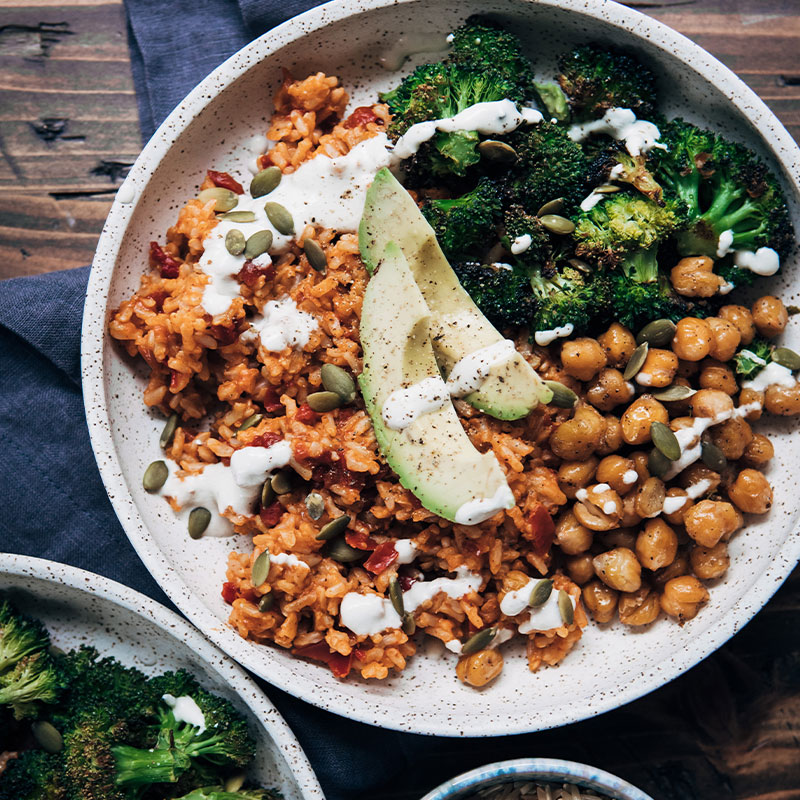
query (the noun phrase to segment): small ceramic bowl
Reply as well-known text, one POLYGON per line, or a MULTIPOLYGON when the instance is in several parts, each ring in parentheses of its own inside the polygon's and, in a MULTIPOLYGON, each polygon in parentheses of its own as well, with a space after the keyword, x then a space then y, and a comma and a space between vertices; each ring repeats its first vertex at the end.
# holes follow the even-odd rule
POLYGON ((449 780, 425 795, 421 800, 461 800, 480 790, 515 781, 535 781, 557 785, 565 783, 575 784, 582 789, 593 790, 616 800, 654 800, 649 795, 622 779, 595 767, 581 763, 556 759, 519 759, 493 763, 470 771, 449 780))

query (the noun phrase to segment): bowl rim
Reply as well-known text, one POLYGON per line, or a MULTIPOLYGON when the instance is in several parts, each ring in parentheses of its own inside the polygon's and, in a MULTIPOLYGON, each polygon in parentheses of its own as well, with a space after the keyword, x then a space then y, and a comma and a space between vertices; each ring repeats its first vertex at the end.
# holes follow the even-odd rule
POLYGON ((278 710, 262 690, 235 660, 213 644, 194 626, 185 619, 156 601, 122 584, 98 574, 56 561, 8 553, 0 553, 0 577, 7 575, 55 582, 126 610, 156 625, 164 635, 185 645, 240 698, 279 750, 296 781, 298 788, 305 800, 324 800, 322 789, 307 757, 295 735, 278 710))
MULTIPOLYGON (((788 535, 771 562, 745 596, 740 596, 725 614, 689 648, 678 649, 668 658, 642 672, 635 683, 603 691, 589 712, 579 700, 546 709, 537 718, 497 719, 468 734, 443 715, 394 715, 387 715, 380 697, 363 694, 355 704, 333 692, 317 692, 314 682, 297 678, 280 658, 265 657, 252 643, 244 640, 202 603, 192 602, 193 592, 165 558, 148 531, 125 482, 112 436, 106 399, 104 359, 107 331, 107 300, 124 231, 143 190, 174 142, 209 102, 249 70, 255 62, 271 56, 275 50, 339 21, 386 7, 406 5, 420 0, 333 0, 289 19, 246 45, 207 76, 167 117, 141 152, 117 194, 99 240, 88 283, 82 323, 81 354, 83 396, 91 444, 106 491, 119 520, 133 546, 154 579, 185 616, 221 650, 266 681, 314 705, 347 718, 400 731, 439 736, 495 736, 538 731, 573 723, 623 706, 672 681, 722 646, 766 604, 800 559, 800 536, 788 535)), ((589 22, 600 20, 656 47, 717 88, 748 119, 800 196, 800 148, 766 104, 733 72, 703 48, 665 24, 631 8, 604 0, 517 0, 522 5, 546 6, 574 13, 589 22)))

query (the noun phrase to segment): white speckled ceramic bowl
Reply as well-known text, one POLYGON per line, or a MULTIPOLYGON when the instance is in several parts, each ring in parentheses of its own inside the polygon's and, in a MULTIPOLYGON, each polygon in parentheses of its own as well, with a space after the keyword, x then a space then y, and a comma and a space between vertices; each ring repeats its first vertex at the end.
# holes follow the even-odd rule
POLYGON ((0 591, 21 609, 42 621, 50 632, 53 643, 66 650, 87 644, 149 675, 182 668, 192 673, 205 688, 227 698, 245 715, 257 744, 257 755, 250 772, 253 780, 282 791, 286 800, 324 800, 324 795, 307 759, 296 738, 275 707, 241 668, 210 643, 182 618, 140 593, 95 574, 51 561, 0 553, 0 591))
POLYGON ((553 759, 518 759, 490 764, 456 776, 425 795, 421 800, 465 800, 479 790, 517 781, 528 781, 558 784, 568 783, 576 785, 582 789, 595 790, 615 800, 654 800, 650 796, 623 780, 600 769, 582 763, 553 759))
MULTIPOLYGON (((777 499, 769 516, 749 524, 731 543, 732 566, 700 615, 683 627, 662 620, 645 630, 589 627, 578 648, 556 669, 543 669, 533 676, 510 645, 502 677, 480 692, 456 681, 453 655, 431 642, 425 645, 403 673, 383 682, 338 681, 321 665, 293 658, 285 651, 244 641, 226 623, 228 608, 219 597, 228 551, 250 545, 236 539, 191 541, 161 498, 145 495, 140 480, 147 463, 160 456, 157 437, 164 421, 146 410, 141 399, 146 369, 123 356, 105 331, 110 312, 134 291, 147 264, 147 242, 162 238, 186 199, 194 195, 207 167, 224 170, 233 165, 239 143, 265 129, 282 66, 301 76, 319 70, 339 75, 358 106, 396 82, 399 76, 377 66, 380 59, 394 61, 399 47, 409 51, 440 47, 443 40, 430 32, 451 30, 472 12, 493 12, 521 36, 544 77, 553 76, 555 54, 576 43, 594 40, 631 48, 656 69, 667 114, 680 114, 714 126, 759 150, 782 176, 793 208, 797 210, 800 151, 784 129, 757 96, 709 54, 666 26, 607 0, 459 0, 344 0, 305 13, 248 45, 203 81, 169 117, 143 151, 118 194, 105 227, 93 267, 84 315, 83 360, 85 403, 93 446, 105 485, 119 517, 141 558, 178 607, 215 643, 249 669, 292 694, 337 713, 373 724, 422 733, 461 736, 519 733, 569 723, 617 707, 673 679, 721 645, 756 613, 790 572, 798 558, 796 476, 800 469, 800 451, 786 419, 768 423, 775 436, 776 455, 770 473, 777 499)), ((798 284, 792 264, 787 264, 771 290, 795 304, 798 284)), ((783 340, 798 345, 796 316, 783 340)), ((415 56, 412 63, 422 63, 431 54, 415 56)))

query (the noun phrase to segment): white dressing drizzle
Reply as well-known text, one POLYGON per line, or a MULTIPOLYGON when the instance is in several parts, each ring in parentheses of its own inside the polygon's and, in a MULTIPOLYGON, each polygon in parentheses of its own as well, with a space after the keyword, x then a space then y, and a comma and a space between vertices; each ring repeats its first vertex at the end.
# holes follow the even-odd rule
POLYGON ((202 734, 206 729, 205 719, 204 715, 194 699, 189 696, 184 696, 176 697, 170 694, 163 694, 162 699, 167 706, 171 709, 176 722, 180 723, 184 723, 192 726, 198 728, 197 735, 202 734))
POLYGON ((550 330, 536 331, 534 334, 534 340, 538 346, 546 346, 550 344, 558 338, 562 338, 570 336, 574 330, 574 326, 571 322, 563 326, 560 326, 550 330))
POLYGON ((733 243, 734 235, 732 230, 728 229, 719 234, 716 255, 717 258, 722 258, 730 252, 733 243))
MULTIPOLYGON (((546 631, 561 627, 563 623, 558 606, 558 591, 554 589, 544 604, 533 609, 529 603, 532 591, 540 579, 531 578, 522 588, 506 593, 500 604, 500 609, 503 614, 510 617, 516 616, 527 610, 529 614, 528 618, 519 623, 518 629, 521 634, 546 631)), ((569 595, 574 610, 576 603, 575 598, 569 595)))
POLYGON ((302 566, 308 569, 310 569, 309 565, 293 554, 281 553, 270 553, 270 562, 281 565, 296 566, 302 566))
POLYGON ((307 345, 311 334, 318 326, 316 318, 312 314, 300 310, 291 297, 286 297, 279 300, 270 300, 265 304, 262 315, 255 316, 251 321, 252 330, 257 334, 261 344, 266 349, 273 352, 279 352, 287 347, 302 348, 307 345))
POLYGON ((500 510, 513 508, 515 504, 515 499, 511 490, 504 482, 497 489, 492 497, 486 498, 477 498, 467 502, 460 506, 455 515, 455 522, 464 525, 476 525, 492 517, 500 510))
POLYGON ((383 405, 381 415, 388 428, 394 430, 402 430, 412 424, 416 419, 425 414, 438 410, 450 401, 450 394, 447 386, 440 376, 433 376, 424 379, 407 388, 395 390, 388 396, 383 405))
POLYGON ((735 287, 735 285, 729 281, 725 281, 718 290, 719 295, 726 295, 730 293, 735 287))
POLYGON ((780 259, 778 254, 774 249, 767 247, 762 247, 755 251, 743 250, 739 250, 734 253, 734 264, 743 269, 747 269, 760 276, 770 276, 776 274, 780 267, 780 259))
POLYGON ((400 564, 408 564, 413 562, 416 558, 417 547, 411 539, 401 539, 394 542, 394 547, 398 555, 397 559, 395 563, 400 564))
POLYGON ((510 248, 512 254, 517 255, 521 254, 528 250, 532 243, 532 238, 530 234, 524 234, 520 236, 517 236, 513 241, 510 248))
POLYGON ((513 340, 505 339, 477 350, 459 359, 453 367, 448 377, 447 388, 452 396, 461 397, 479 389, 492 367, 503 363, 513 356, 516 350, 513 340))
MULTIPOLYGON (((741 383, 742 388, 763 392, 771 385, 778 385, 789 388, 793 387, 797 384, 797 380, 793 375, 791 370, 784 366, 775 362, 770 362, 752 379, 741 383)), ((756 356, 754 360, 764 362, 756 356)))
POLYGON ((618 141, 623 141, 629 154, 635 157, 646 153, 654 148, 665 149, 664 145, 659 143, 660 132, 656 125, 651 122, 637 119, 635 114, 631 109, 623 108, 610 108, 600 119, 572 125, 569 130, 569 136, 574 141, 582 141, 592 134, 597 133, 606 134, 618 141))
POLYGON ((626 485, 630 485, 636 483, 638 479, 638 474, 635 470, 631 469, 630 470, 626 470, 622 477, 622 482, 626 485))

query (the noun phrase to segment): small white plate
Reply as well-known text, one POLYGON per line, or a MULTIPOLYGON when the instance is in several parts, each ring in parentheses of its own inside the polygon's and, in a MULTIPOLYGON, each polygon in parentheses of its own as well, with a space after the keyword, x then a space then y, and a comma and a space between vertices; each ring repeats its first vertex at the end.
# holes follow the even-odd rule
POLYGON ((256 756, 249 775, 255 782, 282 792, 286 800, 325 800, 322 790, 299 743, 275 707, 242 669, 211 644, 182 618, 142 594, 95 574, 52 561, 0 553, 0 592, 24 612, 38 618, 47 628, 54 644, 65 650, 85 645, 93 646, 103 655, 112 656, 125 665, 135 667, 150 675, 183 668, 194 675, 204 688, 228 699, 246 718, 257 745, 256 756))

